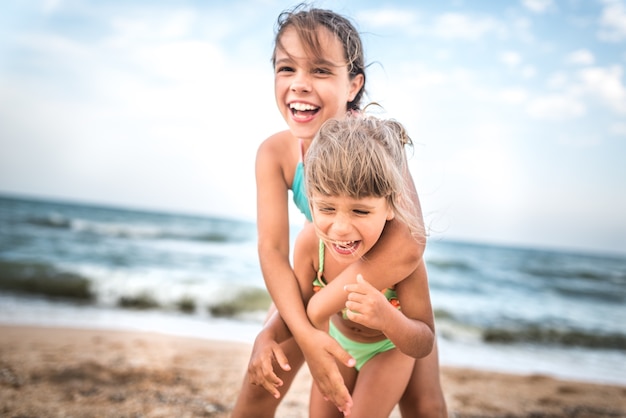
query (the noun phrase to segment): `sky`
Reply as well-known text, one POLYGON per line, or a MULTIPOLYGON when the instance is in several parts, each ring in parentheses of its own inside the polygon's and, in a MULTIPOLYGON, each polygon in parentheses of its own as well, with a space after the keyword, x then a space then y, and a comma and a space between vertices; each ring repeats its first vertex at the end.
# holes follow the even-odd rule
MULTIPOLYGON (((626 0, 561 0, 316 1, 315 6, 335 10, 351 19, 363 37, 367 66, 367 100, 382 104, 381 117, 395 118, 405 125, 414 143, 409 159, 432 240, 457 239, 516 246, 626 253, 626 0)), ((287 127, 275 106, 271 57, 277 15, 297 2, 262 0, 208 1, 83 0, 28 0, 0 4, 0 194, 48 198, 117 206, 255 220, 254 158, 258 145, 268 136, 287 127)), ((294 208, 293 223, 302 221, 294 208)))

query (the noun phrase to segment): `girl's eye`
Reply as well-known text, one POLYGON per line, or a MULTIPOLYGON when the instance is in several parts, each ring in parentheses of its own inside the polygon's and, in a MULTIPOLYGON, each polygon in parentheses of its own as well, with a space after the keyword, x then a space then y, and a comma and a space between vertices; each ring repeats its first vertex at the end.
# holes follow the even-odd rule
POLYGON ((352 211, 357 215, 361 216, 365 216, 369 214, 370 213, 369 211, 361 210, 356 210, 356 209, 352 211))
POLYGON ((317 74, 326 75, 330 75, 331 73, 331 71, 325 68, 315 68, 313 71, 313 73, 317 74))
POLYGON ((292 72, 294 71, 292 67, 286 66, 280 66, 282 67, 277 67, 276 70, 277 73, 284 72, 292 72))
POLYGON ((319 212, 324 213, 330 213, 334 212, 334 209, 329 207, 320 207, 318 208, 319 212))

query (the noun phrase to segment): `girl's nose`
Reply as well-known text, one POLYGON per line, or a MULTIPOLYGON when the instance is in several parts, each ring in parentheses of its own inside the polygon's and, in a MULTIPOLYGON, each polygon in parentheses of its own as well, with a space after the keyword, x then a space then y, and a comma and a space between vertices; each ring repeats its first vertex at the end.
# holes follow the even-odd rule
POLYGON ((340 237, 344 234, 348 234, 351 229, 351 224, 350 220, 348 216, 343 214, 338 214, 333 218, 332 230, 336 236, 340 237))
POLYGON ((291 90, 294 92, 300 93, 311 92, 311 84, 309 75, 302 72, 298 72, 293 79, 291 85, 291 90))

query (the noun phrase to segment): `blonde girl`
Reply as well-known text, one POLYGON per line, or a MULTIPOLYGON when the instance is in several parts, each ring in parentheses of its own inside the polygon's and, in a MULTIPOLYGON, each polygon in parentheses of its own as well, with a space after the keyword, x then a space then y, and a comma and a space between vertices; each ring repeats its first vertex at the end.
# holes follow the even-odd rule
MULTIPOLYGON (((366 281, 359 275, 355 284, 337 286, 335 280, 346 268, 356 262, 371 263, 369 255, 390 222, 401 222, 418 243, 425 239, 421 218, 412 209, 412 201, 404 179, 407 170, 404 147, 410 140, 403 127, 398 122, 368 117, 351 116, 338 120, 329 120, 322 127, 308 150, 305 161, 305 173, 307 193, 314 223, 307 224, 299 235, 294 250, 294 268, 307 309, 307 315, 316 328, 329 332, 356 361, 355 368, 338 364, 341 374, 354 402, 350 413, 357 417, 388 417, 404 392, 412 372, 416 358, 422 358, 430 353, 434 342, 434 322, 426 276, 414 273, 400 280, 389 276, 373 277, 366 281)), ((310 417, 330 418, 342 416, 335 406, 326 400, 315 384, 311 392, 310 417)))

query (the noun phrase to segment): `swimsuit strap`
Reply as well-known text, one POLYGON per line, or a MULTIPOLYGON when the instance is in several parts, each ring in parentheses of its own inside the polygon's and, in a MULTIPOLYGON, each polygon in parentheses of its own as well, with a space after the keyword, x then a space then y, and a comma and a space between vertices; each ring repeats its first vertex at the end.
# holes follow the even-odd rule
POLYGON ((317 278, 320 280, 324 280, 322 279, 324 267, 324 258, 325 248, 323 240, 320 239, 319 242, 318 252, 319 254, 319 266, 317 274, 317 278))
POLYGON ((324 263, 324 243, 320 238, 319 243, 318 251, 319 255, 319 266, 316 279, 313 282, 313 288, 314 292, 318 292, 321 289, 327 285, 323 277, 324 263))

